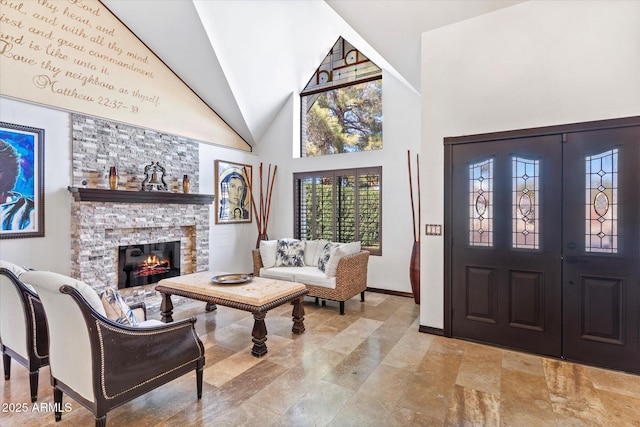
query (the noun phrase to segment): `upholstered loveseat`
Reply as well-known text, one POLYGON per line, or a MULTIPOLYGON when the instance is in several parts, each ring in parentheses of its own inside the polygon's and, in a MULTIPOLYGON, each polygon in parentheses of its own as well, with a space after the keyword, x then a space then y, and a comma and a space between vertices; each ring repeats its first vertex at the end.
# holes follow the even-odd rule
POLYGON ((340 315, 344 315, 344 302, 361 293, 361 302, 365 300, 365 292, 367 285, 367 275, 369 251, 362 250, 359 242, 345 244, 318 240, 310 240, 281 239, 260 242, 260 248, 252 251, 254 271, 255 276, 299 282, 305 284, 309 292, 308 296, 318 299, 339 301, 340 315))

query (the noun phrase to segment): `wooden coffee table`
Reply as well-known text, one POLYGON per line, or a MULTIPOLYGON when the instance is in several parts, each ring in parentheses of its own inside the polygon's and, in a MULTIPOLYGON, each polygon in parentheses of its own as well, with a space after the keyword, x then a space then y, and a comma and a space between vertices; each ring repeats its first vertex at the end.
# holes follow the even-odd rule
POLYGON ((254 344, 251 353, 258 358, 267 353, 266 339, 267 331, 264 319, 268 311, 290 301, 293 306, 292 316, 293 320, 292 331, 297 334, 301 334, 305 331, 304 322, 304 309, 301 301, 308 292, 304 285, 299 283, 256 277, 250 282, 242 284, 226 285, 215 284, 211 279, 220 273, 208 271, 174 277, 161 280, 156 287, 156 291, 162 294, 161 310, 162 322, 172 322, 173 304, 171 300, 171 295, 176 295, 207 302, 207 312, 215 308, 215 304, 251 312, 254 318, 254 325, 252 333, 252 340, 254 344))

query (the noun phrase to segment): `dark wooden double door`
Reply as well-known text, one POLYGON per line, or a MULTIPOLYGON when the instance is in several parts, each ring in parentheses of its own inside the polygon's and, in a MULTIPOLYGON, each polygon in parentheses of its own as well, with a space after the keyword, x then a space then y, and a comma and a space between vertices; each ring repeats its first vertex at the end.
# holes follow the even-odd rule
POLYGON ((445 332, 449 335, 626 371, 640 372, 640 121, 635 119, 599 122, 601 129, 579 129, 598 126, 586 124, 568 129, 554 128, 538 135, 533 132, 494 134, 495 139, 475 141, 468 137, 447 139, 448 172, 447 176, 446 303, 450 311, 445 323, 445 332))

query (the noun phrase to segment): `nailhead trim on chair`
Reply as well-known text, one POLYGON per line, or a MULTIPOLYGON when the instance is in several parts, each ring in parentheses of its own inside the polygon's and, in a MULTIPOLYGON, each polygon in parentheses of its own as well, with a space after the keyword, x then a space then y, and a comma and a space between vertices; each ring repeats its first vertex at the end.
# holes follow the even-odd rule
POLYGON ((43 359, 48 357, 48 355, 41 355, 38 353, 37 340, 37 336, 36 331, 37 325, 35 315, 35 309, 33 303, 33 297, 29 294, 28 299, 30 310, 30 314, 32 319, 33 339, 31 344, 33 348, 35 356, 39 359, 43 359))
MULTIPOLYGON (((146 336, 151 335, 158 335, 171 331, 185 328, 190 327, 190 324, 179 324, 174 327, 170 328, 163 328, 162 332, 154 331, 147 332, 143 332, 146 328, 129 327, 131 328, 135 328, 137 332, 128 331, 121 329, 115 328, 103 322, 96 320, 97 331, 99 331, 101 327, 109 330, 113 332, 118 333, 125 335, 137 336, 144 335, 146 336)), ((167 325, 166 323, 162 326, 167 325)))
MULTIPOLYGON (((101 384, 102 394, 105 399, 111 400, 142 386, 157 379, 167 375, 185 366, 194 362, 203 356, 201 354, 197 357, 161 374, 146 380, 136 385, 111 396, 107 394, 105 387, 105 365, 104 342, 101 330, 103 328, 110 330, 110 331, 127 335, 140 335, 114 328, 97 320, 96 325, 100 343, 101 359, 101 365, 100 369, 101 375, 101 384)), ((164 329, 163 332, 156 332, 142 333, 142 335, 159 335, 166 332, 180 329, 192 326, 189 324, 184 324, 174 328, 164 329)), ((192 334, 197 345, 197 337, 192 328, 192 334)))

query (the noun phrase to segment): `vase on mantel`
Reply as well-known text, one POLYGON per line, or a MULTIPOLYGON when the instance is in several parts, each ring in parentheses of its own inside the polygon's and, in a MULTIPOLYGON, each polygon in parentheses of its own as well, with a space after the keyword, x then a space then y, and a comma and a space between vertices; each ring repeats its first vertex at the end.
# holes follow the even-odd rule
POLYGON ((410 282, 415 304, 420 304, 420 241, 414 241, 410 261, 410 267, 409 274, 410 282))
POLYGON ((190 190, 190 181, 188 175, 184 174, 186 175, 183 175, 182 185, 182 189, 184 194, 188 194, 190 190))
POLYGON ((115 166, 111 166, 113 167, 110 167, 109 176, 109 188, 112 190, 116 190, 118 187, 118 175, 117 170, 115 166))

